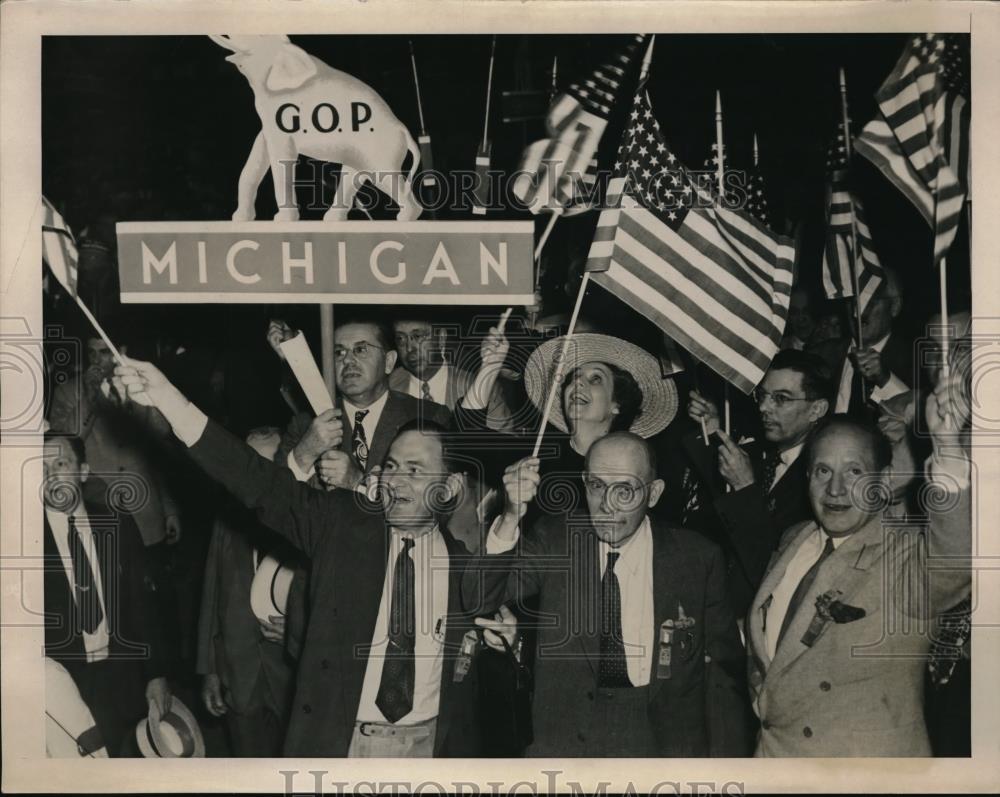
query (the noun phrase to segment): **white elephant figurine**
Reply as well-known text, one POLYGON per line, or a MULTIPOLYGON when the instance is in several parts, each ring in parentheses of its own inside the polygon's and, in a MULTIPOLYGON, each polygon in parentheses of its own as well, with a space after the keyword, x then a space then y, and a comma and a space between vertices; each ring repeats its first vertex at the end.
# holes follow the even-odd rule
POLYGON ((419 162, 419 149, 406 127, 401 123, 381 97, 369 86, 348 74, 332 68, 291 43, 286 36, 209 36, 213 41, 233 53, 225 58, 236 66, 250 82, 262 125, 239 179, 238 206, 232 218, 236 221, 254 220, 256 192, 267 171, 271 169, 278 209, 275 219, 295 221, 299 218, 294 192, 294 165, 299 154, 342 165, 341 177, 332 207, 324 214, 324 220, 345 220, 360 187, 368 181, 399 204, 398 220, 413 220, 423 211, 410 190, 419 162), (401 170, 408 151, 413 158, 408 174, 401 170))

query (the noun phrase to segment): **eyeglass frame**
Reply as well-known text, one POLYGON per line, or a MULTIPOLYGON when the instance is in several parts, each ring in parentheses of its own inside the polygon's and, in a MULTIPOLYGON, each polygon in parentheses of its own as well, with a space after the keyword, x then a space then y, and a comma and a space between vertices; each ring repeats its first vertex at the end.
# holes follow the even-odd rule
POLYGON ((780 409, 790 402, 807 401, 818 401, 818 398, 785 396, 779 393, 774 393, 757 388, 752 391, 753 399, 758 407, 762 406, 767 399, 770 399, 776 408, 780 409))
POLYGON ((601 482, 604 486, 602 497, 602 501, 606 501, 609 493, 613 488, 620 488, 624 486, 633 491, 637 494, 646 489, 658 479, 656 478, 638 485, 634 485, 628 482, 620 481, 607 483, 585 470, 581 475, 581 479, 587 492, 596 493, 588 483, 588 479, 595 479, 601 482))
POLYGON ((354 356, 355 360, 367 360, 369 348, 375 348, 384 351, 388 351, 387 348, 371 342, 364 340, 353 344, 350 348, 343 346, 334 346, 333 353, 335 362, 340 362, 345 359, 349 350, 354 356), (360 354, 357 350, 360 346, 365 347, 360 354), (338 357, 338 349, 344 353, 338 357))

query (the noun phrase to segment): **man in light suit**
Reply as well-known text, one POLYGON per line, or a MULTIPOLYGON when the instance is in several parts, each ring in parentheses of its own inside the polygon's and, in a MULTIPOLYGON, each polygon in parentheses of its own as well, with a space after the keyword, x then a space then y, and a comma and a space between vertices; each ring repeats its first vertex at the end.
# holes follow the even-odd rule
MULTIPOLYGON (((743 651, 726 593, 722 551, 695 532, 667 526, 648 516, 665 486, 656 476, 655 454, 647 441, 629 432, 615 432, 594 443, 588 452, 584 481, 588 511, 544 516, 522 538, 518 527, 539 486, 538 458, 527 458, 509 467, 504 476, 508 505, 486 539, 486 554, 464 584, 466 604, 491 610, 537 596, 539 604, 531 616, 538 629, 533 707, 534 741, 526 755, 537 757, 736 757, 750 754, 743 651), (483 595, 472 594, 482 578, 483 595)), ((479 624, 499 630, 502 624, 483 619, 479 624)))
POLYGON ((923 712, 924 663, 935 636, 934 615, 955 603, 968 591, 971 580, 968 558, 971 549, 968 459, 961 445, 960 430, 969 411, 960 398, 956 378, 941 382, 928 398, 926 414, 934 451, 925 468, 935 494, 926 529, 883 517, 892 452, 889 443, 873 426, 839 415, 813 434, 806 456, 809 495, 815 519, 789 528, 756 595, 748 617, 750 687, 761 724, 757 756, 928 756, 931 752, 923 712))
MULTIPOLYGON (((448 345, 447 336, 448 330, 441 326, 435 329, 431 315, 426 309, 412 308, 398 312, 392 323, 399 363, 389 376, 390 389, 424 400, 444 405, 453 411, 474 384, 478 362, 478 349, 473 353, 477 358, 475 362, 467 362, 463 359, 456 360, 458 352, 448 345)), ((511 414, 497 383, 492 389, 487 403, 486 426, 497 431, 510 431, 513 427, 511 414)))

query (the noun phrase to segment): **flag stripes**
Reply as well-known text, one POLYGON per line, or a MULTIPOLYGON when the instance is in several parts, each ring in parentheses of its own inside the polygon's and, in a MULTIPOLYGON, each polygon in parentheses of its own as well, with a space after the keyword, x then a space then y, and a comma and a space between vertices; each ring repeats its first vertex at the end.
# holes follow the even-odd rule
POLYGON ((779 346, 788 312, 795 252, 790 240, 777 236, 746 210, 731 210, 714 202, 710 191, 700 187, 667 148, 642 88, 635 97, 630 125, 618 153, 618 175, 609 183, 607 208, 601 213, 586 267, 591 279, 656 324, 662 331, 746 394, 760 382, 779 346))
POLYGON ((892 72, 876 94, 880 115, 865 127, 856 143, 857 151, 872 162, 914 205, 935 232, 935 263, 944 257, 955 236, 963 207, 968 176, 968 143, 969 121, 967 47, 955 34, 922 34, 910 40, 892 72))
POLYGON ((78 280, 78 253, 72 233, 60 214, 46 198, 42 197, 43 210, 42 229, 43 259, 47 262, 52 273, 72 297, 76 296, 78 280))

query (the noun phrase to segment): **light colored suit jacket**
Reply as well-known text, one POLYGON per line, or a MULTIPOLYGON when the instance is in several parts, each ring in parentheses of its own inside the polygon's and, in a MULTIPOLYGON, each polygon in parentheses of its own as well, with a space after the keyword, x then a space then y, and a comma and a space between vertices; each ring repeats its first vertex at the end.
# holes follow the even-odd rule
MULTIPOLYGON (((514 426, 511 409, 507 404, 498 385, 494 385, 487 407, 486 426, 495 431, 514 431, 514 426)), ((475 382, 475 373, 453 365, 449 369, 445 400, 445 405, 453 411, 475 382)), ((389 389, 403 393, 408 393, 410 374, 401 364, 393 370, 389 377, 389 389)))
POLYGON ((934 617, 960 600, 970 587, 971 511, 969 488, 949 495, 929 512, 928 524, 887 518, 849 537, 827 558, 817 575, 811 595, 821 595, 831 589, 841 590, 840 603, 865 610, 862 618, 848 622, 827 621, 809 646, 802 641, 817 613, 813 600, 803 601, 771 661, 765 643, 766 608, 796 551, 816 528, 813 522, 798 524, 786 532, 752 604, 747 620, 750 689, 761 724, 756 756, 929 756, 931 752, 923 715, 923 692, 926 657, 935 633, 934 617))

